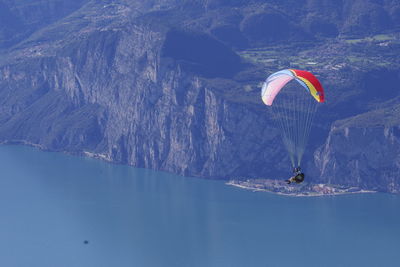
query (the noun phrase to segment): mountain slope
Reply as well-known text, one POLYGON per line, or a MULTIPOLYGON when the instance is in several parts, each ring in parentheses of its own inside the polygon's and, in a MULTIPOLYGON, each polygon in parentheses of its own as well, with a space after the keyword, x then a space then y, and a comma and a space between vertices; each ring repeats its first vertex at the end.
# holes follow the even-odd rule
MULTIPOLYGON (((373 129, 369 123, 357 124, 363 120, 359 114, 368 122, 374 115, 375 120, 395 122, 387 126, 385 122, 381 132, 392 131, 397 128, 396 109, 387 109, 388 115, 379 115, 379 111, 389 100, 394 108, 398 103, 399 61, 395 55, 399 52, 398 19, 399 4, 394 1, 382 1, 381 5, 372 1, 340 1, 333 6, 331 1, 161 1, 75 1, 25 30, 34 19, 23 14, 26 2, 2 1, 9 21, 15 20, 15 30, 4 26, 0 61, 1 141, 34 144, 46 149, 95 156, 111 161, 187 175, 215 178, 248 177, 281 177, 288 174, 289 161, 281 143, 278 132, 271 123, 268 113, 259 98, 259 84, 268 74, 281 68, 307 68, 319 75, 327 91, 327 104, 321 107, 305 161, 310 180, 349 184, 359 183, 365 187, 394 192, 399 188, 398 179, 391 178, 379 180, 376 185, 371 178, 383 174, 379 171, 359 176, 353 173, 346 179, 339 178, 354 167, 349 159, 353 155, 339 156, 335 153, 345 147, 365 146, 345 137, 333 137, 344 131, 338 125, 349 124, 348 129, 373 129), (330 167, 334 163, 342 168, 330 167)), ((384 158, 394 152, 396 145, 383 133, 375 147, 384 158)), ((31 1, 44 12, 57 1, 31 1)), ((356 140, 360 132, 354 130, 356 140)))

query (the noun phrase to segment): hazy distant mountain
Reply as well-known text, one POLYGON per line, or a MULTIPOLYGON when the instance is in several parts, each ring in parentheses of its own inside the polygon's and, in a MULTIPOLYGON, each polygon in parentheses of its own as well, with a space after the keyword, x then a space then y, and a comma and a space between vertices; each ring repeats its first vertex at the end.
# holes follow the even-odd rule
POLYGON ((309 179, 315 182, 338 183, 397 193, 400 189, 400 154, 399 107, 400 58, 400 2, 393 0, 273 0, 269 1, 221 0, 180 1, 176 0, 133 1, 123 0, 96 1, 86 0, 63 1, 59 0, 0 0, 0 139, 4 142, 25 143, 39 146, 44 149, 96 156, 106 160, 193 176, 217 178, 248 177, 287 178, 289 161, 276 129, 272 124, 260 99, 260 83, 272 72, 288 67, 311 70, 318 75, 326 88, 327 102, 320 108, 304 163, 309 179))

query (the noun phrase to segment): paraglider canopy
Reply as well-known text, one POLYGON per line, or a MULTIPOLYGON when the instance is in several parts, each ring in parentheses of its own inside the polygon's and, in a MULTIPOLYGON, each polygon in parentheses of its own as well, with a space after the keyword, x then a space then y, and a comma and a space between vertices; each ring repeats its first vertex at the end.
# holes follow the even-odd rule
POLYGON ((288 69, 284 69, 286 70, 279 71, 269 76, 263 86, 262 91, 262 100, 266 105, 271 106, 276 96, 287 83, 294 79, 300 84, 314 97, 316 101, 320 102, 324 102, 324 91, 322 86, 318 79, 311 73, 307 71, 302 70, 288 69))
POLYGON ((262 101, 268 106, 272 116, 271 117, 281 131, 282 140, 289 153, 289 156, 293 167, 300 166, 311 129, 313 119, 317 109, 317 104, 324 102, 325 98, 324 90, 320 82, 312 73, 303 70, 285 69, 272 74, 268 77, 263 85, 261 93, 262 101))

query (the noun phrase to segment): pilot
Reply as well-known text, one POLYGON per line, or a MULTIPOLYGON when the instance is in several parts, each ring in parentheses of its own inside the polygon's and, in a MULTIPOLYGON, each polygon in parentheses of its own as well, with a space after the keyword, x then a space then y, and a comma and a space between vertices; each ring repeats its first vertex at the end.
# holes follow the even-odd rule
POLYGON ((305 177, 305 174, 301 172, 301 168, 299 167, 297 167, 293 169, 293 171, 294 175, 290 178, 287 181, 286 179, 287 184, 292 184, 290 183, 294 182, 298 184, 299 184, 303 182, 305 177))

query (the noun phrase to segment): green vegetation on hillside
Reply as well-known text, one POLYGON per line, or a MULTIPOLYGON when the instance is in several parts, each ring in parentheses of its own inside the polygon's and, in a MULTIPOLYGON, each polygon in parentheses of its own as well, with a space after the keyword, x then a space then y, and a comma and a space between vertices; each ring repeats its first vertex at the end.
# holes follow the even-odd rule
POLYGON ((373 69, 381 67, 392 68, 396 68, 400 66, 400 59, 398 56, 400 53, 400 37, 394 34, 379 34, 372 36, 367 36, 363 38, 354 39, 348 38, 337 38, 325 43, 319 42, 299 43, 299 42, 288 45, 278 45, 266 47, 249 49, 238 51, 238 54, 245 60, 251 62, 271 71, 286 68, 295 68, 313 70, 317 72, 332 71, 337 71, 346 67, 355 68, 373 69))

